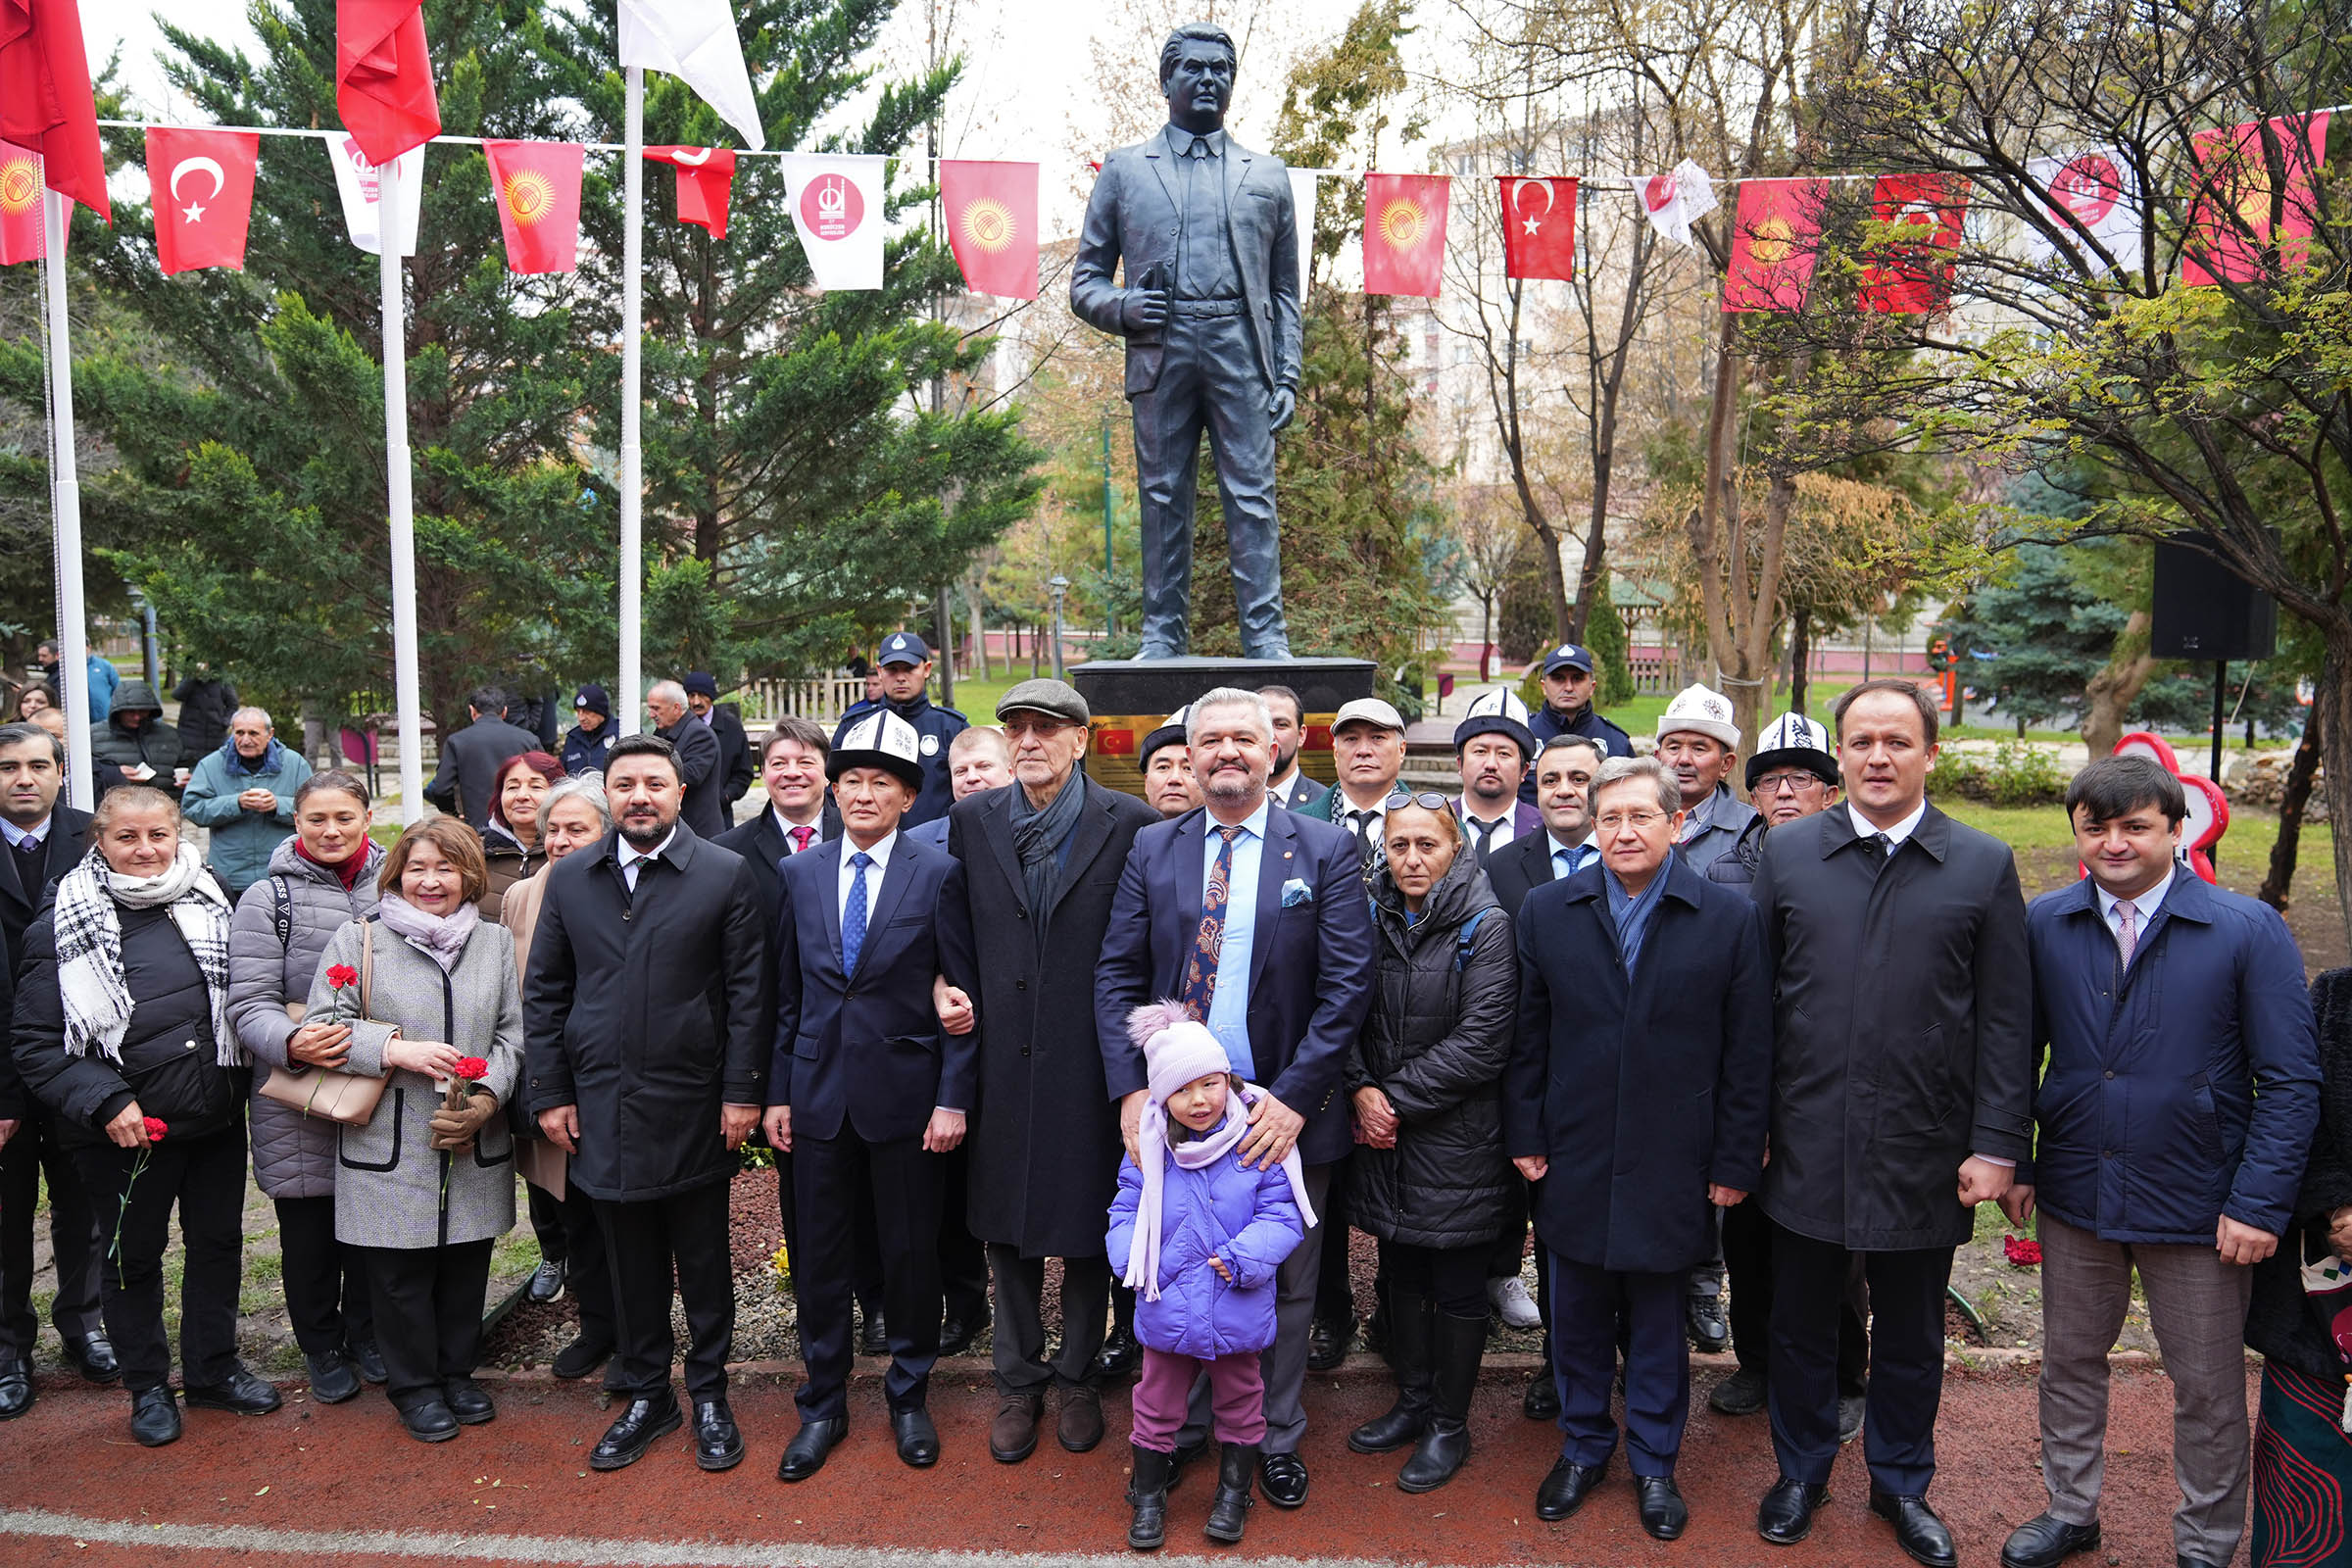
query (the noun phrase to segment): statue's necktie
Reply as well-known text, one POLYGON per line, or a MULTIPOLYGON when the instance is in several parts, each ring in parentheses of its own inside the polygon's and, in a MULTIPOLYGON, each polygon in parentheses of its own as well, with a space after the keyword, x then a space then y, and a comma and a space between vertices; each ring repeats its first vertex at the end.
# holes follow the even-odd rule
POLYGON ((1181 1000, 1190 1018, 1206 1021, 1217 984, 1217 973, 1230 890, 1234 846, 1244 829, 1238 826, 1220 826, 1221 843, 1204 892, 1201 917, 1185 969, 1181 1000))

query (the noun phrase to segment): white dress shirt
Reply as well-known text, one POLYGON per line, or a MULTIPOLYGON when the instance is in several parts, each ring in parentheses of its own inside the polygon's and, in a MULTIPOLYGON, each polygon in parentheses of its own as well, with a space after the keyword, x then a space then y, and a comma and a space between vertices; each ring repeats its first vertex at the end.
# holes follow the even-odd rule
POLYGON ((1883 834, 1887 840, 1889 853, 1908 839, 1917 829, 1924 817, 1928 803, 1924 798, 1910 813, 1891 827, 1882 829, 1869 821, 1859 808, 1849 801, 1846 807, 1856 838, 1867 839, 1883 834))
POLYGON ((639 853, 624 835, 618 841, 617 862, 629 892, 633 897, 641 864, 645 861, 661 858, 676 839, 677 831, 674 825, 669 834, 652 851, 639 853))
MULTIPOLYGON (((875 899, 878 895, 891 854, 900 836, 899 830, 895 829, 863 853, 871 858, 872 864, 865 869, 869 925, 875 899)), ((858 846, 844 834, 837 885, 837 921, 845 921, 853 882, 858 869, 852 862, 853 856, 858 853, 858 846)))
POLYGON ((822 818, 821 802, 818 815, 807 823, 794 823, 770 803, 770 811, 784 839, 788 854, 801 853, 795 845, 794 833, 805 826, 809 832, 808 848, 813 849, 822 841, 822 818))
POLYGON ((1332 819, 1334 824, 1352 833, 1356 832, 1359 809, 1365 820, 1360 837, 1367 846, 1379 844, 1385 837, 1385 803, 1392 791, 1385 792, 1372 807, 1359 808, 1350 802, 1344 789, 1335 788, 1332 819))
MULTIPOLYGON (((2179 862, 2174 862, 2160 881, 2150 888, 2130 900, 2134 909, 2135 943, 2144 941, 2148 928, 2176 877, 2179 862)), ((2097 905, 2111 935, 2120 935, 2120 924, 2115 909, 2124 901, 2093 883, 2097 905)))

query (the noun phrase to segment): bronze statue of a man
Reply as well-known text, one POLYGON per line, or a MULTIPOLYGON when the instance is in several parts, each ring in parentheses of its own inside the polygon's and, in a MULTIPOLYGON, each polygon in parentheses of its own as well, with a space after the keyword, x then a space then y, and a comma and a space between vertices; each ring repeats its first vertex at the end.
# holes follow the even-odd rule
POLYGON ((1253 659, 1290 658, 1281 595, 1273 436, 1294 414, 1300 357, 1300 292, 1294 199, 1284 163, 1232 142, 1222 129, 1239 62, 1231 37, 1212 24, 1179 26, 1162 49, 1159 74, 1170 121, 1157 135, 1107 155, 1093 190, 1072 272, 1071 307, 1083 320, 1127 339, 1125 388, 1131 403, 1142 513, 1144 617, 1141 659, 1170 658, 1188 652, 1197 465, 1200 435, 1209 435, 1223 506, 1244 653, 1253 659), (1113 280, 1123 260, 1124 287, 1113 280))

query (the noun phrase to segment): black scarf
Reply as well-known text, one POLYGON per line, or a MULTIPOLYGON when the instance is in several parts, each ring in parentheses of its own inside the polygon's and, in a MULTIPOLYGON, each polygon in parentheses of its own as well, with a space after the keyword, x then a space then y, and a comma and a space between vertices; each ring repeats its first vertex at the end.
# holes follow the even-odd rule
POLYGON ((1023 870, 1025 893, 1041 952, 1057 893, 1064 849, 1083 811, 1086 782, 1082 769, 1075 768, 1052 802, 1042 809, 1031 807, 1026 791, 1016 783, 1011 797, 1011 824, 1014 847, 1023 870))

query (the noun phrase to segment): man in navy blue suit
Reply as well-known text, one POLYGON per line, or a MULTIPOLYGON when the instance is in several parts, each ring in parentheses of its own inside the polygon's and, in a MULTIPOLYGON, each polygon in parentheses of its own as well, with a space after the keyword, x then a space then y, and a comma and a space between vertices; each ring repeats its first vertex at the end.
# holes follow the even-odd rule
POLYGON ((899 822, 922 787, 924 772, 916 730, 896 712, 876 708, 847 723, 827 761, 844 836, 781 862, 779 891, 777 1016, 765 1131, 771 1147, 792 1158, 799 1246, 792 1264, 807 1379, 796 1396, 803 1423, 783 1455, 778 1477, 792 1483, 815 1474, 847 1429, 846 1385, 853 1358, 853 1207, 870 1181, 881 1250, 891 1366, 883 1382, 899 1456, 913 1467, 935 1464, 940 1441, 925 1408, 928 1380, 941 1344, 942 1289, 937 1249, 944 1155, 961 1143, 974 1085, 973 1036, 945 1036, 932 1005, 933 982, 941 972, 936 920, 941 898, 961 899, 961 868, 951 856, 900 834, 899 822))
MULTIPOLYGON (((1180 998, 1220 1041, 1237 1072, 1269 1091, 1239 1152, 1252 1166, 1271 1166, 1296 1147, 1303 1163, 1310 1203, 1321 1210, 1333 1165, 1351 1147, 1349 1112, 1340 1092, 1345 1054, 1369 1006, 1374 936, 1354 834, 1293 811, 1274 809, 1266 790, 1275 755, 1271 716, 1256 693, 1221 687, 1195 701, 1188 725, 1190 758, 1206 806, 1138 832, 1114 898, 1097 970, 1096 1021, 1109 1094, 1121 1103, 1121 1132, 1132 1158, 1146 1094, 1146 1062, 1127 1038, 1127 1013, 1153 998, 1180 998)), ((1297 1451, 1306 1426, 1300 1400, 1323 1227, 1317 1224, 1282 1265, 1277 1278, 1277 1341, 1264 1354, 1266 1436, 1259 1474, 1269 1500, 1288 1508, 1304 1502, 1309 1476, 1297 1451)), ((1191 1418, 1177 1439, 1179 1466, 1206 1447, 1206 1400, 1197 1386, 1191 1418)))

